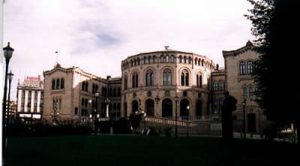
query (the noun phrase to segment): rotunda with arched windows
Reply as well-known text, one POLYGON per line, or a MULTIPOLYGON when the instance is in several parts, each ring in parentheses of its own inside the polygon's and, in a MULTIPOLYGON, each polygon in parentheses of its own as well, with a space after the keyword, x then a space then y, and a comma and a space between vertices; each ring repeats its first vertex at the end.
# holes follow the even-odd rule
POLYGON ((164 50, 160 51, 148 52, 130 56, 122 61, 122 95, 121 99, 122 105, 122 116, 128 116, 132 113, 139 112, 145 112, 148 117, 151 116, 167 118, 175 118, 176 112, 179 119, 195 119, 204 118, 209 114, 208 109, 208 105, 209 91, 208 86, 211 73, 215 69, 215 65, 212 60, 204 56, 190 52, 177 51, 170 49, 166 46, 164 50))

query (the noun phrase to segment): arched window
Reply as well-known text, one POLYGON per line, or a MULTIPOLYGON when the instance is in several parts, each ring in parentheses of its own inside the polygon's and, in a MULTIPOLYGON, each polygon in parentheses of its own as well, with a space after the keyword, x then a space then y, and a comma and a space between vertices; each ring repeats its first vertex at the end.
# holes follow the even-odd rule
POLYGON ((182 63, 182 56, 180 54, 179 59, 179 63, 182 63))
POLYGON ((133 73, 132 78, 132 88, 137 88, 138 86, 138 74, 137 73, 133 73))
POLYGON ((137 61, 137 65, 140 65, 140 58, 138 58, 137 61))
POLYGON ((244 99, 248 98, 248 88, 246 87, 243 88, 243 93, 244 99))
POLYGON ((54 91, 55 87, 55 79, 52 79, 52 88, 54 91))
POLYGON ((164 62, 164 58, 163 53, 160 57, 160 62, 164 62))
POLYGON ((147 57, 145 55, 144 60, 144 64, 147 64, 147 57))
POLYGON ((199 72, 199 75, 198 73, 196 77, 197 81, 197 87, 202 88, 202 76, 199 72))
POLYGON ((126 90, 128 87, 128 83, 127 85, 128 81, 127 75, 125 75, 124 78, 124 89, 126 90))
POLYGON ((156 56, 155 55, 151 58, 153 58, 153 63, 157 62, 156 61, 156 56))
POLYGON ((54 89, 60 89, 60 79, 56 79, 56 88, 54 89))
POLYGON ((189 86, 189 72, 187 70, 183 70, 181 74, 181 86, 189 86))
POLYGON ((244 61, 241 61, 239 65, 240 73, 240 75, 245 75, 246 73, 246 65, 244 61))
POLYGON ((247 74, 251 74, 253 69, 252 64, 253 64, 252 61, 248 61, 247 64, 247 74))
POLYGON ((130 61, 131 67, 133 66, 133 60, 130 61))
POLYGON ((249 98, 252 99, 253 99, 254 93, 253 88, 251 87, 249 87, 249 98))
POLYGON ((145 108, 147 117, 148 116, 154 116, 154 101, 151 99, 147 99, 145 102, 145 108))
POLYGON ((172 73, 170 69, 165 69, 163 72, 163 85, 165 86, 172 85, 172 73))
POLYGON ((195 65, 197 65, 198 60, 199 59, 195 58, 195 63, 194 61, 195 65))
POLYGON ((166 55, 165 58, 165 62, 169 62, 169 55, 166 55))
POLYGON ((190 105, 188 100, 186 99, 184 99, 180 101, 180 115, 182 118, 183 119, 188 119, 189 117, 190 105))
POLYGON ((224 81, 219 81, 219 88, 220 90, 224 90, 224 81))
POLYGON ((152 70, 148 70, 146 73, 146 86, 153 86, 153 71, 152 70))
POLYGON ((151 56, 148 56, 148 63, 152 63, 151 60, 151 56))
POLYGON ((188 57, 184 56, 184 63, 187 63, 187 58, 188 57))
POLYGON ((174 62, 174 55, 171 55, 170 60, 170 62, 174 62))
POLYGON ((192 58, 190 57, 188 57, 188 63, 191 64, 192 62, 192 58))
POLYGON ((64 78, 61 78, 61 89, 64 89, 64 78))
POLYGON ((138 111, 139 111, 139 105, 137 100, 133 100, 135 101, 132 101, 132 110, 131 110, 133 114, 138 111))
POLYGON ((172 107, 173 103, 172 105, 172 100, 167 98, 168 99, 164 99, 162 102, 162 117, 172 117, 172 107))

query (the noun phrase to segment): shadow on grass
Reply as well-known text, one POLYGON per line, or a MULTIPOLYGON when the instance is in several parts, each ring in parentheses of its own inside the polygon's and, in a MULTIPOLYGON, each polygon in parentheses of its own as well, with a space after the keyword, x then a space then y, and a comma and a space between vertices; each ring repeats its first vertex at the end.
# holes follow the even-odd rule
POLYGON ((272 143, 259 140, 244 140, 236 139, 229 143, 224 143, 220 138, 198 137, 180 137, 136 136, 58 136, 54 137, 37 137, 9 138, 8 143, 8 165, 11 166, 41 165, 45 166, 62 165, 119 165, 125 166, 144 165, 234 165, 265 165, 280 164, 296 162, 296 153, 291 152, 299 149, 299 145, 284 143, 272 142, 272 143))

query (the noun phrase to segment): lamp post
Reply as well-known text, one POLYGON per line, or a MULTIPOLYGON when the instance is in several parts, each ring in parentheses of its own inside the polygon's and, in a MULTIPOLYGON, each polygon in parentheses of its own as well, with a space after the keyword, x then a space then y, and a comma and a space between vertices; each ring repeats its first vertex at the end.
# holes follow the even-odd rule
MULTIPOLYGON (((156 111, 157 113, 159 109, 158 108, 158 104, 160 100, 160 99, 157 95, 154 99, 156 103, 156 108, 157 106, 156 111)), ((155 113, 154 116, 156 115, 155 113)))
POLYGON ((93 114, 94 112, 93 116, 93 120, 94 124, 95 134, 99 133, 98 132, 98 118, 99 118, 97 109, 98 107, 98 98, 100 94, 98 93, 100 92, 96 92, 95 95, 95 100, 96 98, 95 103, 95 107, 93 111, 94 111, 93 114))
POLYGON ((6 137, 6 106, 7 88, 7 84, 8 70, 10 58, 11 58, 13 53, 14 49, 10 47, 10 45, 9 41, 7 46, 3 48, 6 65, 5 70, 4 90, 3 96, 2 119, 2 163, 4 165, 6 157, 7 138, 6 137))
POLYGON ((177 122, 178 117, 177 104, 179 99, 180 98, 176 95, 174 99, 175 101, 175 134, 176 138, 178 135, 177 122))
POLYGON ((109 118, 109 105, 110 101, 109 98, 106 98, 105 102, 106 104, 106 116, 104 117, 109 118))
POLYGON ((246 99, 244 99, 242 104, 243 108, 243 138, 246 138, 246 115, 245 111, 246 103, 246 99))
MULTIPOLYGON (((188 113, 186 124, 187 128, 187 132, 186 135, 189 136, 189 120, 188 122, 189 118, 189 114, 188 113)), ((186 108, 188 112, 189 113, 190 106, 188 104, 186 108)))
POLYGON ((7 117, 8 123, 9 125, 10 119, 10 98, 11 84, 14 74, 13 74, 11 70, 8 74, 9 85, 8 94, 8 104, 7 108, 8 112, 7 110, 7 117))

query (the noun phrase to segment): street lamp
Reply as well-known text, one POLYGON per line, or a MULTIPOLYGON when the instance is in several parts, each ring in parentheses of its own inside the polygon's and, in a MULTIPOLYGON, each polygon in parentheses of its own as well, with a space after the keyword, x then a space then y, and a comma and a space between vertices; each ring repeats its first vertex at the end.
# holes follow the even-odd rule
MULTIPOLYGON (((159 109, 158 108, 158 104, 160 100, 160 99, 157 95, 154 99, 156 103, 156 111, 157 113, 159 109)), ((154 117, 156 114, 155 112, 154 117)))
POLYGON ((104 117, 109 118, 109 105, 110 101, 109 98, 107 98, 105 99, 106 107, 106 116, 104 117))
POLYGON ((6 65, 5 72, 4 89, 3 97, 2 118, 2 152, 2 160, 4 164, 6 157, 6 148, 7 144, 6 131, 6 106, 7 88, 7 84, 8 70, 10 58, 11 58, 13 53, 14 49, 10 47, 10 44, 9 41, 7 46, 3 48, 6 65))
POLYGON ((246 103, 246 99, 244 99, 242 103, 243 109, 243 138, 246 138, 246 115, 245 111, 246 103))
POLYGON ((8 109, 7 114, 8 123, 9 125, 10 116, 9 118, 10 114, 10 98, 11 84, 14 74, 13 74, 11 70, 8 74, 9 85, 8 94, 8 104, 7 111, 8 109))
POLYGON ((176 95, 174 99, 175 101, 175 134, 176 138, 178 135, 177 122, 178 115, 176 114, 178 114, 177 109, 177 104, 179 99, 180 98, 176 95))
POLYGON ((96 92, 95 95, 96 100, 95 101, 95 107, 93 111, 94 111, 93 114, 94 112, 93 117, 94 124, 95 134, 99 133, 98 132, 98 121, 99 115, 97 110, 98 104, 97 100, 98 101, 99 94, 100 96, 99 92, 96 92))
POLYGON ((188 113, 187 118, 186 125, 187 129, 187 133, 186 133, 188 137, 189 135, 189 121, 188 123, 189 117, 189 111, 190 107, 188 104, 186 108, 188 113))

